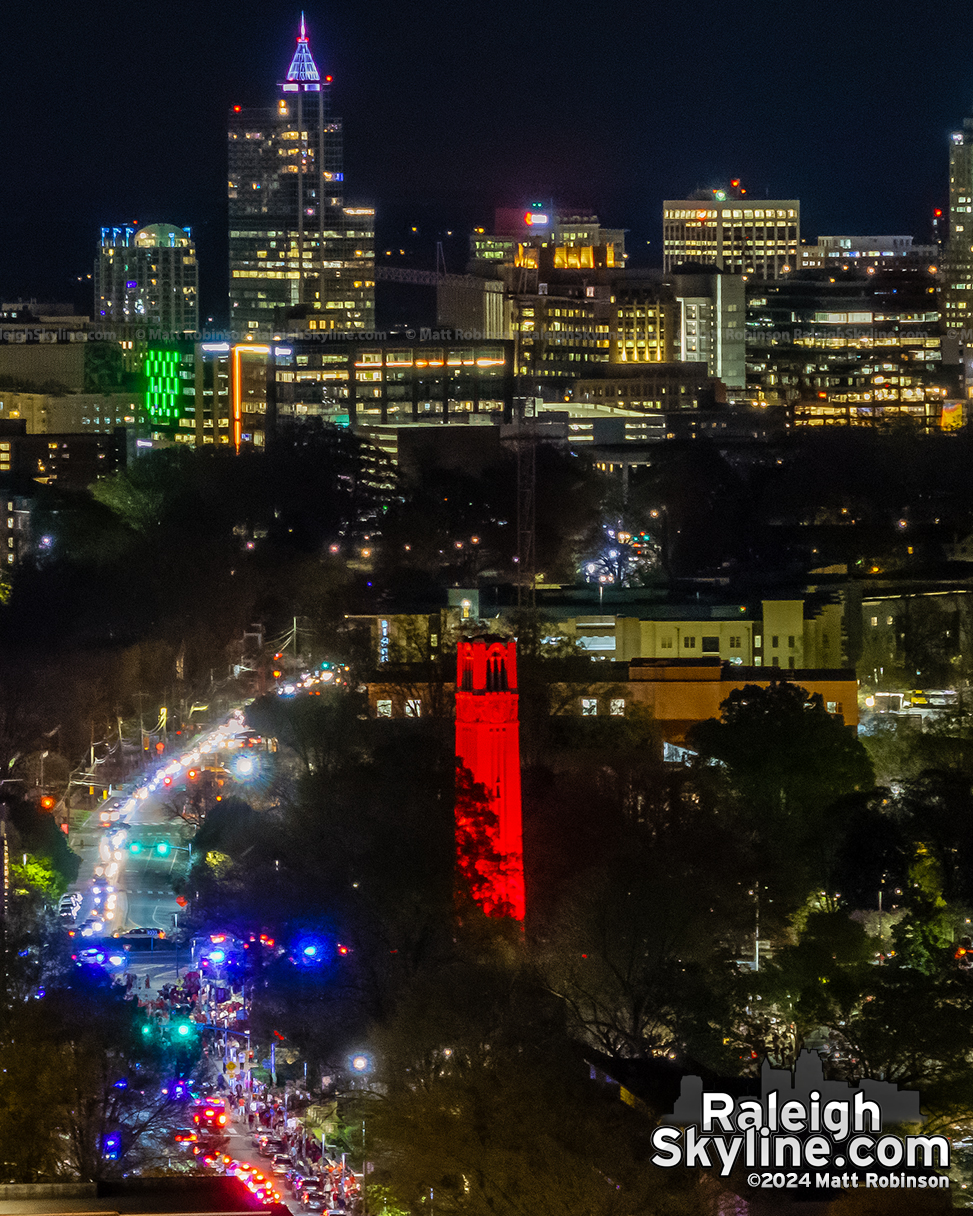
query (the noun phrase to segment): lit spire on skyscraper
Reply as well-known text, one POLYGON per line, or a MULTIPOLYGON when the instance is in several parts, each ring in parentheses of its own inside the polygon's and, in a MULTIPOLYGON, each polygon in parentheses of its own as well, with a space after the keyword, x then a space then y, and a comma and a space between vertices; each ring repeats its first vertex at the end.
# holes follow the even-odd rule
POLYGON ((297 40, 297 46, 287 76, 289 82, 299 82, 320 81, 321 77, 312 57, 306 32, 304 12, 301 16, 300 33, 297 40))

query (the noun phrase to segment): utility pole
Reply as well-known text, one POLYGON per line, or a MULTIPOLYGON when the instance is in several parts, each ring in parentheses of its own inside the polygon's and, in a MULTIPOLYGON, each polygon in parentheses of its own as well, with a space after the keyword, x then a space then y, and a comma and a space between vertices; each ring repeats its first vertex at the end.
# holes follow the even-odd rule
POLYGON ((517 506, 517 552, 518 562, 517 585, 517 608, 533 611, 536 607, 536 562, 535 549, 536 527, 536 449, 537 439, 534 422, 520 419, 518 423, 518 436, 516 442, 517 506))

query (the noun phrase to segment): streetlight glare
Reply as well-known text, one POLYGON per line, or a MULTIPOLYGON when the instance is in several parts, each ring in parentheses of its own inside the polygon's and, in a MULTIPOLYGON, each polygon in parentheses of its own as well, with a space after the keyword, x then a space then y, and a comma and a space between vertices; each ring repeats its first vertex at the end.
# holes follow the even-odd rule
POLYGON ((254 775, 256 768, 256 764, 253 757, 244 755, 237 758, 234 764, 234 769, 235 775, 239 778, 248 778, 254 775))

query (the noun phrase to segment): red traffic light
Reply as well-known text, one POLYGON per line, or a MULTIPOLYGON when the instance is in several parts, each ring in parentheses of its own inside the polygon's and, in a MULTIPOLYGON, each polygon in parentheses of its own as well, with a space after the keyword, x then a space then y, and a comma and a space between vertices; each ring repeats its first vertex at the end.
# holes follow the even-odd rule
POLYGON ((52 811, 56 804, 56 800, 53 796, 47 795, 43 795, 40 799, 39 805, 41 810, 48 811, 52 811))
POLYGON ((190 780, 195 780, 198 778, 199 774, 198 770, 190 769, 187 773, 187 778, 190 780))

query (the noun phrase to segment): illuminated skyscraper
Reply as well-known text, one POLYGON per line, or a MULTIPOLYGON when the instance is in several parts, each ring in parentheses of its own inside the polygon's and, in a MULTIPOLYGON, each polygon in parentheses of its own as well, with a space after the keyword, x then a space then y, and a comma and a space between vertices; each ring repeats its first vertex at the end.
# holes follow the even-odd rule
POLYGON ((754 275, 761 278, 775 278, 797 268, 800 246, 800 203, 796 199, 778 200, 744 198, 745 192, 735 181, 728 190, 699 192, 689 199, 664 201, 664 268, 667 273, 685 263, 701 263, 732 273, 754 275))
POLYGON ((961 130, 951 134, 950 161, 949 225, 942 267, 941 311, 944 325, 950 331, 967 330, 966 343, 971 341, 973 326, 973 117, 966 117, 961 130))
MULTIPOLYGON (((190 230, 167 224, 153 224, 139 229, 134 225, 103 228, 94 270, 95 321, 97 326, 151 328, 165 334, 165 340, 192 336, 198 327, 198 267, 190 230)), ((127 337, 127 330, 119 328, 119 337, 127 337)))
POLYGON ((231 328, 266 332, 283 326, 290 317, 316 316, 315 329, 366 330, 374 329, 374 209, 345 205, 342 160, 342 121, 330 114, 331 75, 322 76, 312 56, 303 16, 296 49, 275 107, 256 109, 233 106, 229 116, 228 165, 231 328))

